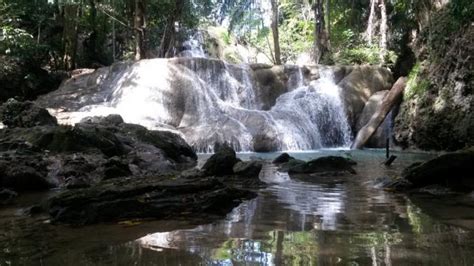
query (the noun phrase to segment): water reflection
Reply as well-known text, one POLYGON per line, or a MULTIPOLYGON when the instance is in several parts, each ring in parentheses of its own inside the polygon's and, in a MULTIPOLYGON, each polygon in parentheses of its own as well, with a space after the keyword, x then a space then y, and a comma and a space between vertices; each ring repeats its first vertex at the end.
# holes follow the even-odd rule
MULTIPOLYGON (((369 156, 357 167, 358 175, 344 177, 339 182, 323 184, 312 184, 290 180, 286 174, 276 174, 274 168, 267 166, 263 169, 261 178, 272 185, 259 193, 259 197, 241 205, 228 215, 227 219, 213 224, 199 226, 191 230, 182 230, 148 235, 135 241, 137 246, 158 250, 162 253, 171 253, 184 250, 199 257, 202 263, 212 265, 330 265, 336 264, 369 265, 471 265, 474 261, 472 257, 474 250, 473 232, 439 222, 424 213, 404 197, 390 194, 374 187, 372 182, 374 177, 390 174, 393 169, 386 169, 378 163, 368 165, 365 161, 374 159, 369 156)), ((408 157, 396 163, 401 167, 412 162, 412 158, 408 157)))
MULTIPOLYGON (((235 208, 226 219, 203 225, 199 222, 183 221, 156 221, 130 227, 109 224, 75 228, 46 224, 48 217, 27 217, 16 214, 24 211, 13 208, 0 209, 0 265, 474 265, 474 231, 447 224, 464 225, 474 224, 474 207, 472 194, 459 199, 440 197, 436 199, 410 198, 386 192, 374 186, 373 180, 377 177, 397 174, 405 166, 426 155, 400 153, 390 169, 380 164, 384 158, 384 152, 319 151, 314 153, 299 153, 291 155, 304 160, 329 154, 351 156, 360 163, 356 168, 357 174, 318 184, 307 183, 291 180, 288 175, 276 172, 276 168, 267 166, 263 169, 261 179, 270 184, 268 188, 260 191, 258 197, 235 208)), ((266 156, 271 159, 275 154, 249 154, 240 156, 246 159, 252 156, 266 156)))

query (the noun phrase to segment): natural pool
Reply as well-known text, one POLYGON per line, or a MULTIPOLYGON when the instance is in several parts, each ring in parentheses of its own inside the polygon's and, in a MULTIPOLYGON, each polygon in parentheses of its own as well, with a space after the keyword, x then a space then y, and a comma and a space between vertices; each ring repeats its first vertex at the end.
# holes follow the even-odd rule
MULTIPOLYGON (((257 197, 238 206, 225 219, 203 224, 199 221, 168 221, 108 224, 75 228, 67 226, 55 226, 48 223, 47 217, 42 216, 30 217, 23 215, 24 207, 37 202, 47 194, 23 196, 14 207, 0 209, 0 265, 30 264, 35 265, 474 265, 474 194, 432 197, 418 196, 409 197, 384 191, 374 181, 377 177, 397 175, 405 167, 414 162, 431 158, 433 154, 417 153, 394 153, 399 157, 389 169, 383 165, 385 154, 382 150, 358 151, 330 150, 309 152, 289 153, 294 157, 305 160, 327 155, 349 156, 359 164, 355 167, 358 174, 340 178, 328 178, 326 182, 315 184, 290 180, 288 175, 279 173, 270 164, 264 167, 260 178, 270 185, 259 191, 257 197)), ((279 154, 239 154, 243 160, 256 157, 270 160, 279 154)), ((200 155, 200 162, 204 161, 209 155, 200 155)))

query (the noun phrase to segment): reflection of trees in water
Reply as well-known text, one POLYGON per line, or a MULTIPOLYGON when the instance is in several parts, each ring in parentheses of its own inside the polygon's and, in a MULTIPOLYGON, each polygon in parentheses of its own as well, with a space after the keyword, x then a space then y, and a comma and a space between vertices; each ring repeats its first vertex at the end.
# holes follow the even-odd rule
POLYGON ((192 230, 172 232, 174 248, 198 255, 205 261, 220 265, 227 265, 243 263, 254 263, 260 265, 333 265, 339 263, 346 264, 375 265, 464 264, 472 263, 473 259, 474 233, 444 225, 421 211, 403 197, 391 194, 372 187, 362 176, 367 174, 365 169, 360 169, 359 175, 338 184, 316 185, 291 181, 284 181, 260 192, 259 197, 238 207, 228 216, 227 220, 198 227, 192 230))

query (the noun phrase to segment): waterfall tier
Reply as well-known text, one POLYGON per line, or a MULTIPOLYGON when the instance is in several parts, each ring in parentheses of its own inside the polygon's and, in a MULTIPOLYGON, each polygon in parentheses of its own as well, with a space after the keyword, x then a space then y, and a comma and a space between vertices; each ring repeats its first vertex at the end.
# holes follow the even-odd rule
POLYGON ((126 122, 141 124, 151 129, 169 130, 180 134, 199 152, 212 152, 215 143, 229 142, 237 151, 305 150, 332 147, 349 146, 351 137, 350 128, 340 89, 336 84, 338 74, 332 68, 321 66, 303 67, 293 66, 239 65, 227 64, 222 61, 202 58, 175 58, 173 59, 156 59, 119 63, 109 67, 99 69, 92 73, 74 77, 63 83, 59 90, 40 98, 38 102, 55 114, 62 123, 73 124, 88 116, 120 114, 126 122))

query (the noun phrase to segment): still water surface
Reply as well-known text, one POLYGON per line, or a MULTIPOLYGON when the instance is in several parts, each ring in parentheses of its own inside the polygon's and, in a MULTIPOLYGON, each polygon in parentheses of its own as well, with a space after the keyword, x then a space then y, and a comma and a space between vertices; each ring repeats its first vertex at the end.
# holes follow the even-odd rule
MULTIPOLYGON (((92 226, 77 228, 50 225, 45 217, 29 218, 24 216, 20 207, 0 210, 0 241, 0 265, 16 264, 47 265, 474 265, 474 195, 462 195, 463 203, 459 205, 456 197, 437 199, 412 198, 387 192, 377 187, 374 181, 377 177, 397 175, 406 165, 431 158, 431 154, 397 153, 398 158, 390 169, 382 165, 385 155, 383 151, 353 151, 327 150, 291 154, 295 157, 306 160, 329 154, 334 155, 349 156, 359 163, 355 168, 358 174, 339 178, 330 178, 322 183, 316 184, 293 181, 270 165, 264 167, 260 178, 270 185, 259 191, 257 198, 243 203, 224 219, 208 224, 201 224, 197 221, 170 221, 148 222, 133 226, 121 224, 92 226)), ((239 154, 243 160, 255 157, 267 159, 275 158, 277 154, 252 154, 239 154)), ((22 199, 26 204, 38 198, 22 199)), ((202 162, 208 155, 200 155, 202 162)))

